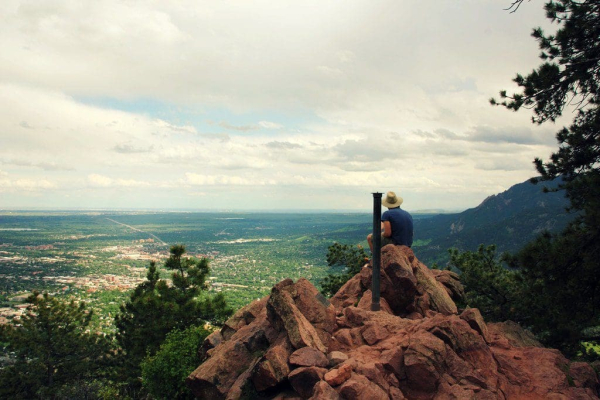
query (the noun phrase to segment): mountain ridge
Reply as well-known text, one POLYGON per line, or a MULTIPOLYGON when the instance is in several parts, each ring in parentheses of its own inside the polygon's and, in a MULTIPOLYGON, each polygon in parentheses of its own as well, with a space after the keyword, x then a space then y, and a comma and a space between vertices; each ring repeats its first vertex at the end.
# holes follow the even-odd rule
POLYGON ((427 264, 448 262, 448 254, 444 251, 453 246, 462 251, 475 251, 480 244, 488 245, 496 244, 499 252, 515 252, 544 231, 557 232, 565 228, 575 215, 565 210, 570 204, 563 191, 544 193, 543 188, 556 189, 560 183, 556 180, 545 184, 533 184, 528 181, 517 184, 505 191, 488 197, 476 207, 454 214, 443 214, 415 220, 415 249, 421 260, 427 264))

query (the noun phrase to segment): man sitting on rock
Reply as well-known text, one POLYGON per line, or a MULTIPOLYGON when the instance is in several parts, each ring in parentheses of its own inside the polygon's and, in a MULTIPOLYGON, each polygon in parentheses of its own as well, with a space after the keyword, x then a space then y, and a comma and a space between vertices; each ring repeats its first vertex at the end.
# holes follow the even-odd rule
MULTIPOLYGON (((388 244, 403 245, 411 247, 413 242, 413 222, 412 217, 407 211, 400 209, 403 199, 390 190, 386 195, 386 198, 382 200, 382 204, 389 209, 383 213, 381 218, 382 224, 382 228, 381 245, 382 247, 388 244)), ((368 234, 367 240, 372 253, 373 247, 372 234, 368 234)))

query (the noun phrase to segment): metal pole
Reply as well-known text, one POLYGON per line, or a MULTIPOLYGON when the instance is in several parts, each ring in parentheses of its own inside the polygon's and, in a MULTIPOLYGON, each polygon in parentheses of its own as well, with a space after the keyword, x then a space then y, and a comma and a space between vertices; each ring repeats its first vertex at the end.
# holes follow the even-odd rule
POLYGON ((377 193, 373 193, 374 206, 373 211, 373 231, 372 238, 373 242, 372 267, 372 300, 371 311, 380 311, 380 273, 381 243, 381 205, 382 193, 375 192, 377 193))

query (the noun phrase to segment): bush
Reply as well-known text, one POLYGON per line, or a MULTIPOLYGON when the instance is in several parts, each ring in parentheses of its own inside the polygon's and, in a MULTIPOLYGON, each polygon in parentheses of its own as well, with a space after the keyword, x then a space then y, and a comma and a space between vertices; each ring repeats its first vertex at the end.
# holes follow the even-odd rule
POLYGON ((198 355, 198 350, 203 341, 210 332, 202 327, 193 326, 184 330, 175 330, 169 333, 157 353, 153 356, 147 356, 142 362, 142 385, 152 396, 158 399, 193 399, 194 397, 185 384, 186 377, 199 365, 201 360, 198 355))

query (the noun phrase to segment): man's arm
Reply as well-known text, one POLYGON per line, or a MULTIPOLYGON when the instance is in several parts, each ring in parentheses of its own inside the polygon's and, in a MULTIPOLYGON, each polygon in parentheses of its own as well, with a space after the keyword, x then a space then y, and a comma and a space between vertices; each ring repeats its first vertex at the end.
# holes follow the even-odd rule
POLYGON ((391 237, 392 233, 391 225, 390 221, 385 221, 382 223, 383 227, 383 236, 387 237, 391 237))

